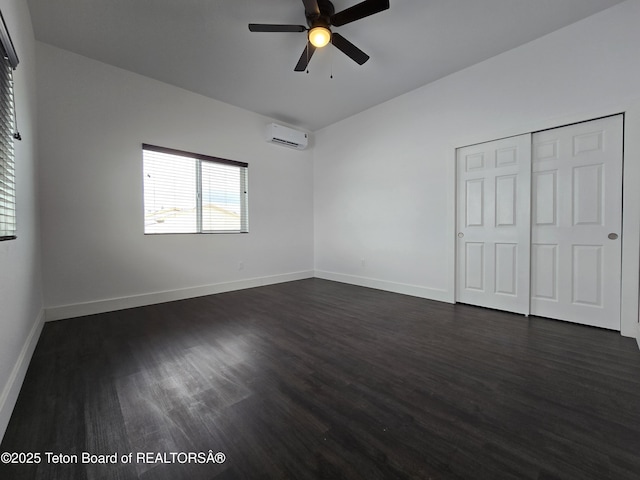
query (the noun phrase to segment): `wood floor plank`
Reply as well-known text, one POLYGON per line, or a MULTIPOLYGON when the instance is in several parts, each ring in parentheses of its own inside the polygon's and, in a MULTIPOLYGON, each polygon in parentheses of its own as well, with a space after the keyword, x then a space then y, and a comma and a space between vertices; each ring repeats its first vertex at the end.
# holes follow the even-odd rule
POLYGON ((0 464, 0 479, 157 479, 188 480, 275 479, 445 479, 620 480, 640 478, 640 353, 634 341, 605 330, 462 305, 453 305, 317 279, 312 279, 45 324, 0 451, 134 454, 132 464, 0 464), (224 452, 227 460, 222 464, 134 461, 139 453, 224 452))

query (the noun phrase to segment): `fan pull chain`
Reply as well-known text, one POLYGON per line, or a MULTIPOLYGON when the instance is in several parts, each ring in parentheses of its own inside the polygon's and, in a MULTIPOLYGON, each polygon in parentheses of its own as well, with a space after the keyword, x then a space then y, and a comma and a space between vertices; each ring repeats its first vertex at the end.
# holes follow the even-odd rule
MULTIPOLYGON (((334 52, 334 48, 332 48, 331 47, 330 60, 330 79, 333 79, 333 64, 334 52)), ((331 36, 331 43, 332 47, 333 47, 333 36, 331 36)))
POLYGON ((307 63, 307 68, 306 73, 309 74, 309 68, 308 70, 309 60, 309 43, 307 43, 306 51, 307 63))

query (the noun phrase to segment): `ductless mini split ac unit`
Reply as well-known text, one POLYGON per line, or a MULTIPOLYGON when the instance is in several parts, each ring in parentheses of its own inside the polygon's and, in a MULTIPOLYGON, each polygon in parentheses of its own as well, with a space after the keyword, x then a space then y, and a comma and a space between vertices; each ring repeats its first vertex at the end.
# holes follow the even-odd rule
POLYGON ((270 142, 291 148, 302 150, 306 148, 308 144, 308 133, 273 123, 270 123, 266 129, 266 139, 270 142))

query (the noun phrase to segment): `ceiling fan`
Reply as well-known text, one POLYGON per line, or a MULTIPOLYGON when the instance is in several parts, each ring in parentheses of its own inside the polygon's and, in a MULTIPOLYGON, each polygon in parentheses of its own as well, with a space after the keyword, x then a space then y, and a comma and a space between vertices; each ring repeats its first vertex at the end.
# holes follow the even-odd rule
POLYGON ((308 32, 307 44, 296 66, 293 71, 304 71, 316 49, 323 47, 330 42, 337 48, 360 65, 364 64, 370 57, 365 53, 337 32, 332 32, 330 26, 339 27, 385 10, 389 8, 389 0, 366 0, 337 13, 331 1, 327 0, 303 0, 308 28, 302 25, 264 24, 249 24, 249 31, 254 32, 308 32))

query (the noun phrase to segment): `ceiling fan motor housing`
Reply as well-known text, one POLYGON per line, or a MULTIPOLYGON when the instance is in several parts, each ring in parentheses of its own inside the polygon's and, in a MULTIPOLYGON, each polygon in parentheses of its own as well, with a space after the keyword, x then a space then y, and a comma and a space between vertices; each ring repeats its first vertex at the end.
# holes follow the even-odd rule
POLYGON ((318 0, 317 2, 320 13, 318 14, 305 12, 306 17, 308 26, 311 28, 318 26, 321 26, 329 29, 331 22, 331 18, 334 14, 335 10, 334 6, 332 2, 328 0, 318 0))

